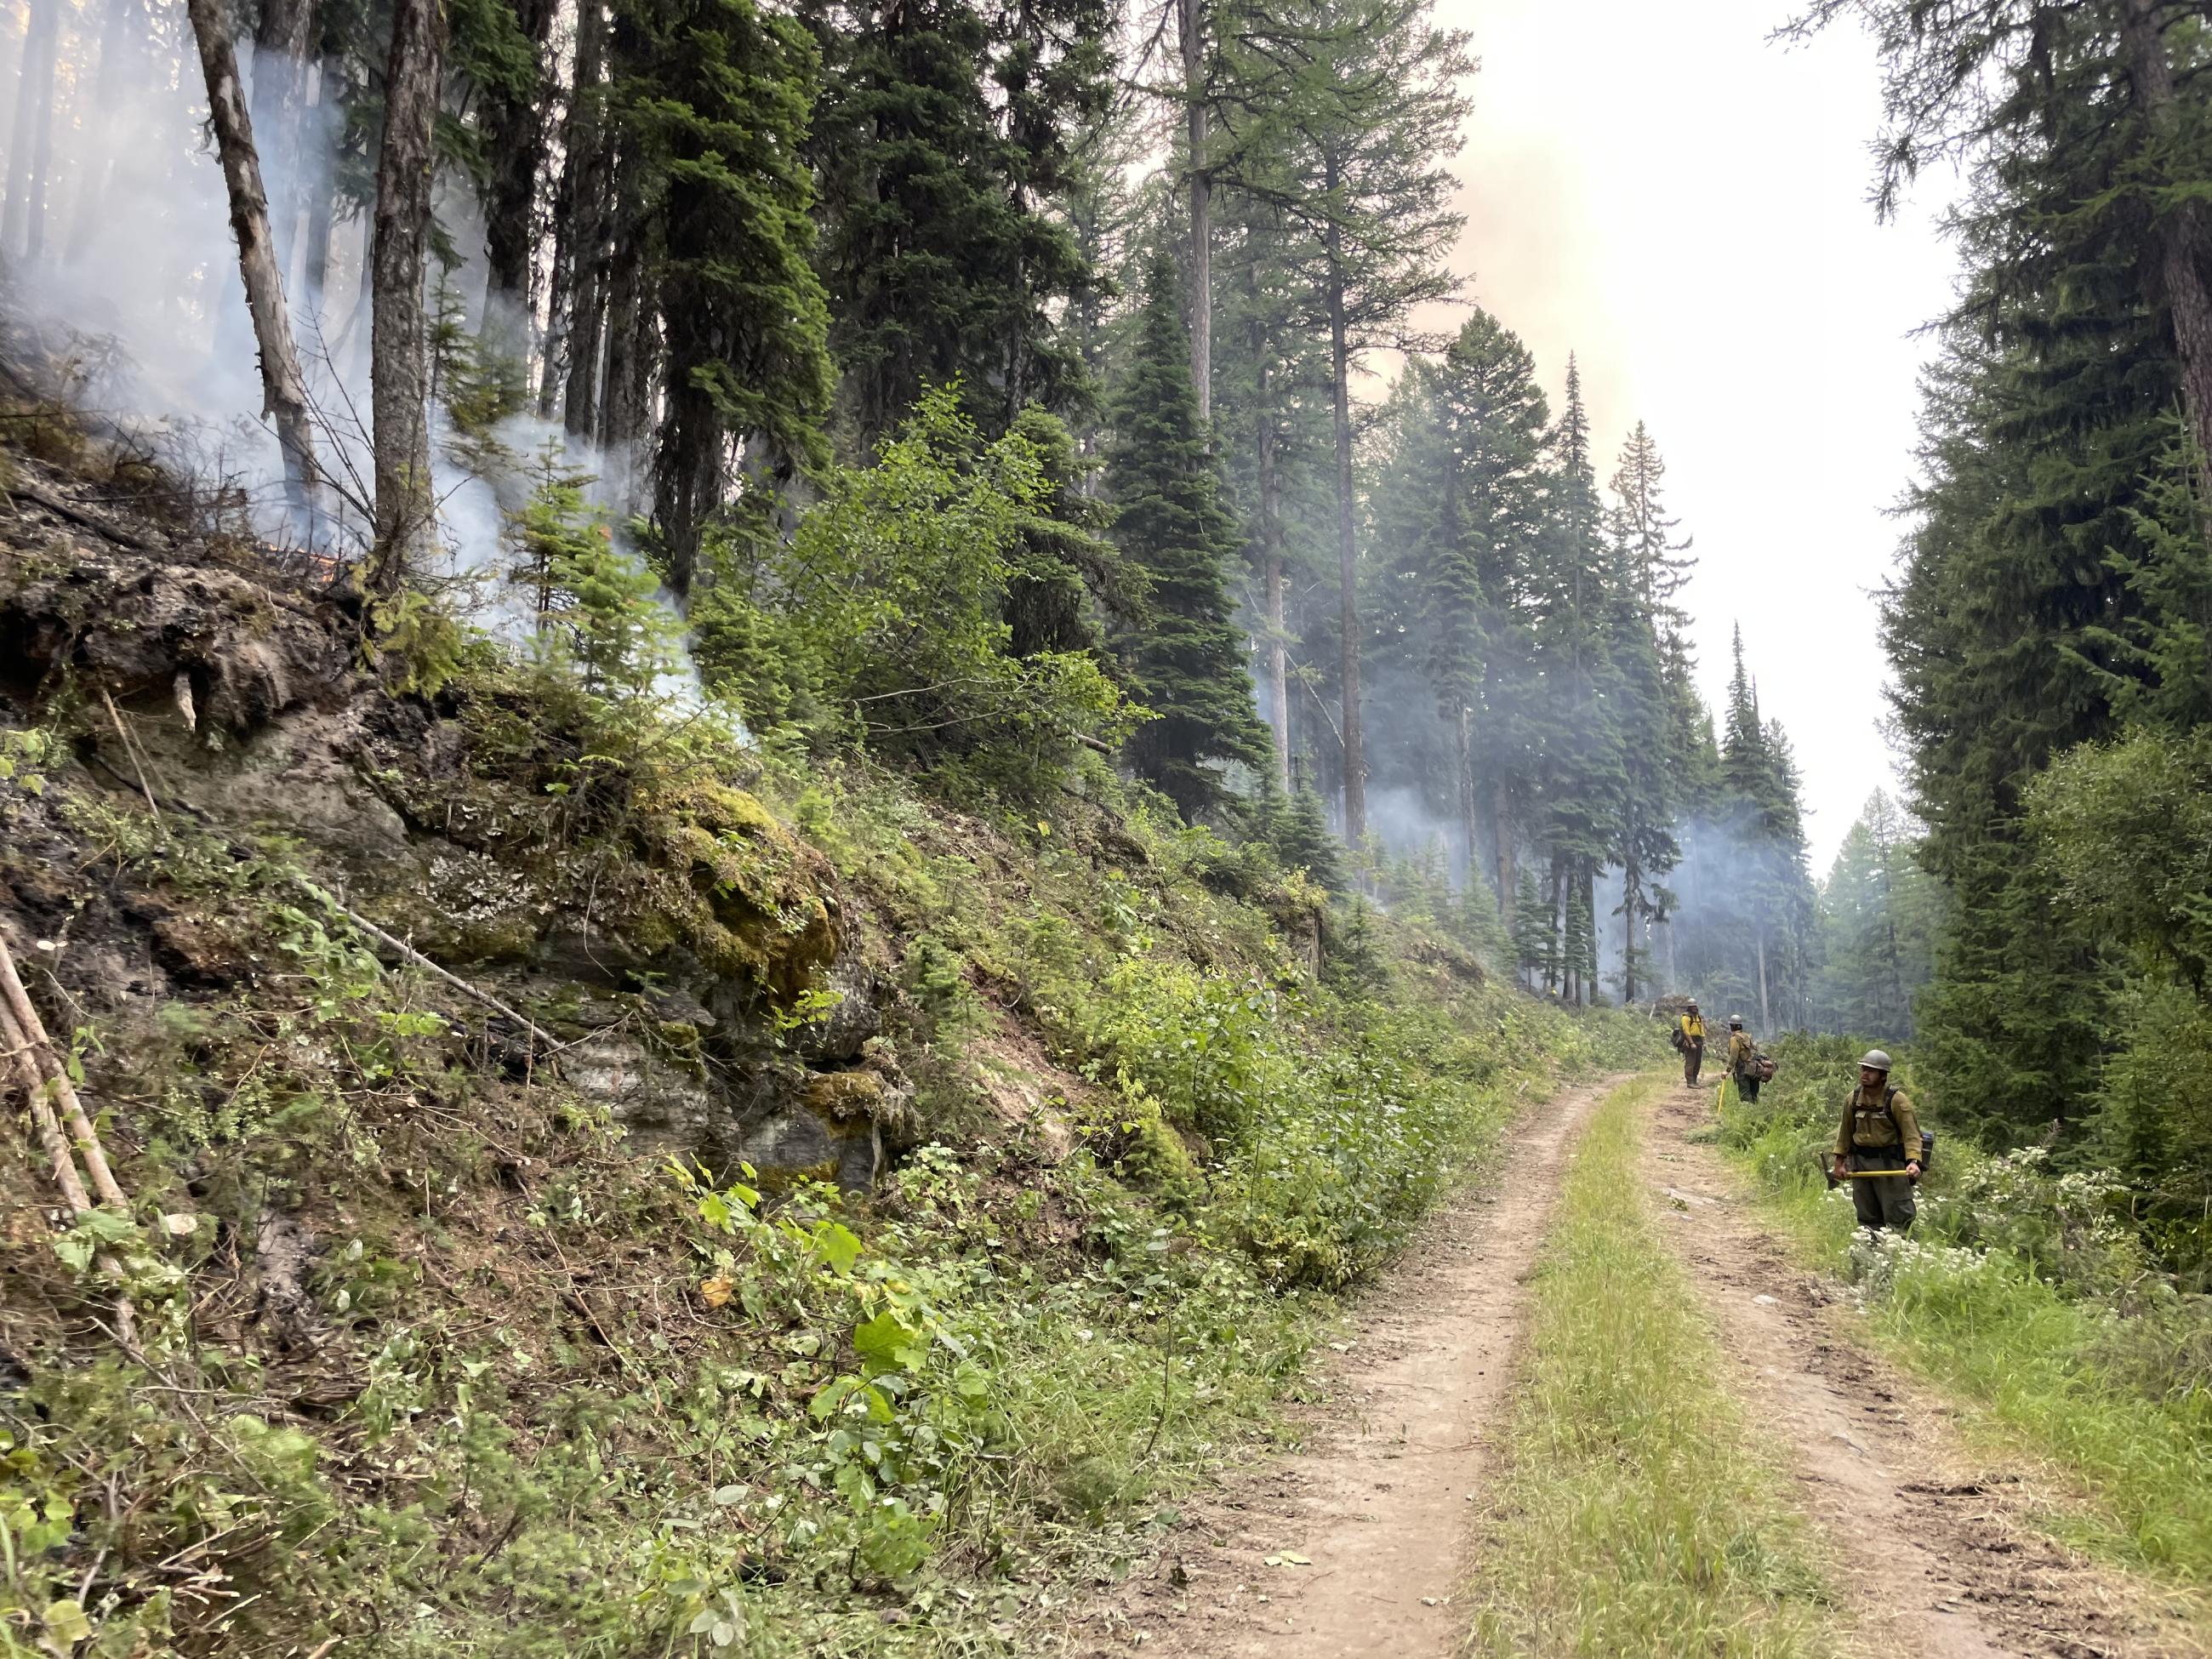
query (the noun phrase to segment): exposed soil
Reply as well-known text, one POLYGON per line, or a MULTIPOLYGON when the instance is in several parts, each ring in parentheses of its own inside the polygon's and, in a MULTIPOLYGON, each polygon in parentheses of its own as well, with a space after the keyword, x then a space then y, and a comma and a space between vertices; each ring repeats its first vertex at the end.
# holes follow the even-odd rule
POLYGON ((1190 1503, 1167 1545, 1086 1615, 1072 1644, 1077 1654, 1106 1655, 1141 1642, 1147 1652, 1197 1659, 1297 1655, 1302 1659, 1439 1659, 1455 1651, 1467 1620, 1453 1604, 1468 1516, 1489 1463, 1487 1437, 1504 1413, 1530 1298, 1526 1279, 1535 1245, 1546 1233, 1571 1146, 1595 1103, 1618 1079, 1582 1086, 1522 1114, 1499 1169, 1441 1207, 1407 1255, 1361 1301, 1341 1355, 1323 1370, 1329 1403, 1310 1413, 1297 1450, 1266 1458, 1190 1503))
POLYGON ((1798 1269, 1752 1214, 1743 1184, 1715 1148, 1688 1139, 1711 1121, 1710 1091, 1675 1087, 1662 1097, 1650 1129, 1647 1164, 1659 1213, 1739 1374, 1731 1381, 1796 1484, 1801 1503, 1831 1558, 1856 1641, 1869 1651, 1936 1659, 2015 1656, 2033 1659, 2139 1659, 2205 1652, 2154 1592, 2086 1562, 2038 1531, 2027 1517, 2057 1500, 2039 1488, 2034 1469, 1993 1466, 1966 1451, 1951 1412, 1854 1340, 1837 1285, 1798 1269))

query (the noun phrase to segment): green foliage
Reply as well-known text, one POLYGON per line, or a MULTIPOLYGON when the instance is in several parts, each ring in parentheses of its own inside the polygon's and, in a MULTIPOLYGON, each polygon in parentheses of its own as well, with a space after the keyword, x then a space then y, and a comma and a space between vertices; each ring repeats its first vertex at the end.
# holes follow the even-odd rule
POLYGON ((985 443, 950 391, 932 393, 872 466, 835 472, 787 545, 767 533, 726 543, 714 583, 697 605, 697 653, 703 676, 738 698, 747 719, 765 723, 820 709, 823 736, 858 739, 884 756, 929 761, 1019 795, 1037 793, 1068 774, 1087 742, 1115 743, 1137 714, 1085 649, 1016 651, 1007 616, 1018 561, 1034 547, 1037 517, 1049 511, 1053 487, 1035 444, 1020 432, 985 443))
POLYGON ((1149 274, 1136 350, 1111 412, 1115 437, 1107 479, 1119 513, 1114 532, 1124 555, 1147 579, 1151 607, 1143 625, 1125 631, 1120 641, 1133 693, 1152 716, 1130 741, 1129 758, 1135 771, 1161 788, 1188 817, 1219 810, 1225 799, 1221 770, 1228 763, 1262 763, 1271 747, 1254 711, 1240 634, 1231 623, 1225 568, 1235 547, 1231 520, 1219 501, 1219 477, 1199 416, 1173 268, 1162 257, 1149 274))
POLYGON ((649 259, 665 334, 665 409, 653 466, 655 519, 665 544, 670 584, 681 594, 691 588, 702 533, 725 495, 725 452, 732 438, 748 438, 798 465, 822 462, 832 384, 827 298, 813 267, 815 184, 801 154, 821 74, 815 44, 799 21, 743 0, 621 0, 621 73, 611 104, 626 144, 629 192, 652 209, 647 221, 628 229, 642 245, 630 258, 649 259))
POLYGON ((1818 896, 1811 1024, 1821 1030, 1877 1034, 1900 1042, 1913 1036, 1913 1002, 1933 974, 1936 937, 1942 918, 1943 895, 1917 859, 1919 838, 1894 801, 1878 789, 1845 838, 1818 896))
POLYGON ((1069 228, 1039 195, 1066 188, 1076 149, 1106 109, 1111 89, 1106 9, 1083 0, 1054 0, 1030 8, 986 7, 967 0, 929 0, 921 5, 810 9, 828 70, 808 151, 822 180, 823 229, 819 265, 832 302, 832 344, 845 377, 840 402, 861 454, 898 428, 930 388, 957 382, 961 410, 987 434, 1005 433, 1028 404, 1068 414, 1086 400, 1089 374, 1068 337, 1070 303, 1090 299, 1095 277, 1069 228))
POLYGON ((2118 970, 2118 987, 2098 1004, 2107 1014, 2091 1134, 2094 1153, 2120 1169, 2135 1186, 2142 1224, 2166 1263, 2201 1285, 2212 1274, 2212 1227, 2206 1224, 2206 1203, 2212 1199, 2212 1161, 2205 1135, 2212 1098, 2212 730, 2197 729, 2179 738, 2147 729, 2109 745, 2085 744, 2060 756, 2027 790, 2026 838, 2056 899, 2057 923, 2096 942, 2118 970))

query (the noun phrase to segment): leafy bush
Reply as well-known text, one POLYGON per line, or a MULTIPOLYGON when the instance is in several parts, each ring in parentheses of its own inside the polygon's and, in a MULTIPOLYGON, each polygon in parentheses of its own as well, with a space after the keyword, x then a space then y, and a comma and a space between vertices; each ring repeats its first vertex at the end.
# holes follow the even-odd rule
POLYGON ((980 781, 1027 794, 1067 774, 1091 744, 1115 748, 1139 717, 1087 648, 1018 651, 1010 613, 1013 585, 1032 569, 1036 524, 1050 512, 1054 488, 1036 442, 1023 428, 985 442, 948 388, 925 398, 901 434, 884 445, 873 465, 836 471, 787 541, 773 526, 738 518, 708 550, 714 581, 694 603, 701 672, 756 724, 796 719, 814 722, 818 738, 861 742, 884 757, 921 757, 969 769, 980 781))

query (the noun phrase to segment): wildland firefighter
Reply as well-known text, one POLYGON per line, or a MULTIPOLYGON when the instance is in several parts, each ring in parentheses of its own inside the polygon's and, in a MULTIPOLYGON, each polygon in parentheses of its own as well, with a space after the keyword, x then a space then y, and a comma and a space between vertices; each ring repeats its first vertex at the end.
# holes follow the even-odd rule
POLYGON ((1692 1000, 1678 1019, 1674 1045, 1682 1055, 1685 1085, 1694 1086, 1698 1080, 1704 1054, 1706 1034, 1698 1004, 1692 1000))
POLYGON ((1859 1081, 1844 1102, 1834 1156, 1833 1174, 1838 1180, 1849 1179, 1858 1223, 1868 1229, 1907 1231, 1916 1217, 1914 1187, 1923 1170, 1923 1139, 1913 1104, 1903 1091, 1890 1086, 1891 1057, 1878 1048, 1865 1054, 1860 1063, 1859 1081), (1902 1173, 1851 1176, 1855 1171, 1899 1171, 1902 1173))
POLYGON ((1744 1030, 1741 1018, 1732 1017, 1729 1021, 1729 1037, 1726 1060, 1729 1074, 1736 1084, 1740 1099, 1747 1103, 1755 1103, 1769 1071, 1755 1044, 1744 1030))

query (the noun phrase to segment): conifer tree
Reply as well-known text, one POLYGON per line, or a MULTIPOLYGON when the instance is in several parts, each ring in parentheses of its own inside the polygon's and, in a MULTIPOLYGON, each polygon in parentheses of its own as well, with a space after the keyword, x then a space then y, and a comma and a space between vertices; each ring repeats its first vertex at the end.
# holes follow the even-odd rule
POLYGON ((1109 16, 1097 0, 1058 0, 995 7, 973 0, 885 0, 852 7, 811 7, 828 73, 808 151, 820 177, 823 227, 819 267, 830 295, 832 347, 844 376, 840 404, 858 452, 866 453, 928 387, 959 381, 970 416, 988 435, 1004 431, 1029 402, 1068 413, 1087 396, 1085 368, 1065 315, 1093 280, 1071 228, 1041 198, 1067 188, 1077 137, 1106 110, 1111 88, 1103 43, 1109 16))
POLYGON ((814 56, 805 32, 792 20, 762 11, 751 0, 624 0, 634 45, 633 70, 616 88, 624 132, 641 174, 641 199, 655 204, 650 238, 661 253, 654 286, 665 325, 665 411, 659 427, 654 469, 655 516, 665 544, 669 585, 679 596, 689 592, 703 526, 727 494, 726 460, 733 440, 753 439, 797 459, 819 459, 824 453, 821 428, 830 392, 825 300, 811 267, 812 187, 799 156, 814 82, 814 56))
MULTIPOLYGON (((1542 808, 1535 836, 1550 859, 1552 908, 1563 915, 1572 896, 1595 912, 1595 877, 1611 851, 1626 787, 1617 671, 1610 629, 1610 588, 1618 574, 1591 460, 1589 425, 1577 368, 1571 358, 1561 415, 1550 436, 1549 516, 1528 584, 1537 707, 1530 720, 1538 757, 1534 789, 1542 808)), ((1567 974, 1577 974, 1582 964, 1571 957, 1567 974)))
POLYGON ((1553 912, 1546 907, 1534 870, 1524 865, 1518 872, 1518 886, 1511 915, 1510 930, 1516 963, 1524 984, 1534 985, 1548 978, 1549 964, 1555 960, 1559 948, 1553 912))
POLYGON ((1219 481, 1188 374, 1188 336, 1181 319, 1176 269, 1164 253, 1152 263, 1127 375, 1114 404, 1108 482, 1119 513, 1114 533, 1123 555, 1149 579, 1151 615, 1119 641, 1133 696, 1156 716, 1130 739, 1130 763, 1192 817, 1218 808, 1226 798, 1218 768, 1224 763, 1266 763, 1267 734, 1254 712, 1241 635, 1232 625, 1225 569, 1237 548, 1234 528, 1219 500, 1219 481))
POLYGON ((1446 259, 1463 221, 1452 206, 1453 181, 1445 162, 1458 149, 1464 104, 1457 82, 1473 70, 1463 35, 1437 28, 1426 0, 1285 0, 1248 27, 1234 74, 1247 107, 1264 111, 1236 137, 1240 153, 1271 155, 1276 167, 1267 187, 1314 232, 1310 280, 1316 313, 1326 331, 1334 444, 1339 701, 1346 842, 1357 848, 1366 837, 1364 729, 1361 709, 1361 659, 1367 635, 1361 624, 1351 376, 1372 350, 1420 343, 1412 314, 1457 289, 1446 259))
POLYGON ((1286 799, 1273 843, 1279 858, 1287 869, 1304 869, 1316 883, 1333 893, 1345 890, 1340 845, 1329 830, 1320 795, 1301 776, 1286 799))
POLYGON ((1401 623, 1417 640, 1418 666, 1434 692, 1449 745, 1455 800, 1473 879, 1486 817, 1496 859, 1496 891, 1510 891, 1512 842, 1510 798, 1524 783, 1514 775, 1526 736, 1519 700, 1498 694, 1520 673, 1528 650, 1517 601, 1544 529, 1543 440, 1548 410, 1526 346, 1486 312, 1473 314, 1433 368, 1419 373, 1428 394, 1413 418, 1429 423, 1426 433, 1407 433, 1379 490, 1378 528, 1401 586, 1419 595, 1401 623))

